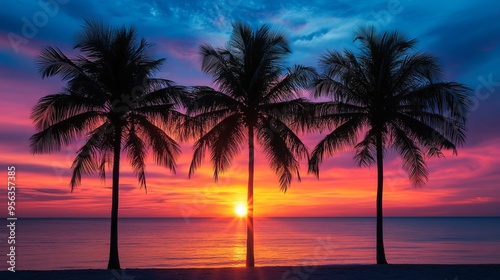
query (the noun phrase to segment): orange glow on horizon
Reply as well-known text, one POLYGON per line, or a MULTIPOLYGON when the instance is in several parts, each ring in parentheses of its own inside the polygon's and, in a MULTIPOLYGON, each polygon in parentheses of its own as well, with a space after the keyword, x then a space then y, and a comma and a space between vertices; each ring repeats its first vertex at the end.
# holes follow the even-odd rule
MULTIPOLYGON (((389 216, 435 216, 500 215, 500 196, 498 192, 500 157, 499 139, 492 139, 475 146, 460 148, 458 156, 447 155, 446 159, 431 159, 427 161, 430 173, 428 185, 417 190, 410 185, 406 173, 401 170, 400 158, 388 157, 384 163, 384 215, 389 216)), ((235 202, 242 202, 242 197, 246 197, 248 180, 247 163, 248 152, 245 148, 234 160, 232 166, 214 183, 213 170, 207 157, 200 169, 189 180, 187 174, 192 154, 191 143, 182 143, 182 154, 177 161, 177 174, 172 174, 168 169, 156 165, 150 156, 146 161, 147 192, 139 187, 135 176, 126 156, 122 157, 120 168, 120 217, 178 217, 186 219, 200 217, 237 217, 235 202)), ((352 152, 341 153, 325 160, 321 166, 319 179, 306 173, 306 162, 301 162, 302 182, 294 180, 286 193, 280 192, 278 178, 269 167, 262 150, 258 146, 255 161, 254 196, 254 214, 255 218, 285 216, 375 216, 376 168, 359 168, 352 162, 352 152)), ((16 128, 24 137, 0 144, 2 166, 16 165, 20 217, 108 217, 111 205, 111 172, 103 183, 96 175, 83 176, 81 185, 71 192, 69 185, 71 174, 70 168, 81 141, 54 154, 30 155, 28 139, 35 129, 29 124, 18 122, 16 128)), ((304 135, 304 140, 310 148, 317 142, 318 135, 304 135)), ((4 119, 3 124, 8 123, 11 119, 4 119)), ((5 198, 6 193, 2 192, 0 198, 5 198)))
MULTIPOLYGON (((401 160, 391 148, 384 155, 384 183, 383 202, 384 216, 500 216, 500 73, 497 66, 500 62, 500 46, 488 31, 497 31, 499 27, 488 22, 494 10, 471 4, 439 6, 408 4, 403 13, 393 19, 388 27, 402 27, 410 39, 417 35, 422 39, 412 52, 420 50, 438 55, 443 81, 455 81, 468 86, 473 99, 467 121, 466 142, 459 146, 457 157, 447 150, 444 158, 425 158, 429 173, 427 185, 414 189, 402 168, 401 160), (485 13, 462 21, 484 27, 476 36, 465 36, 459 44, 448 39, 461 24, 453 18, 468 9, 485 13), (405 23, 421 17, 421 8, 426 11, 426 25, 415 28, 405 23)), ((27 42, 14 44, 9 35, 22 32, 18 15, 36 16, 40 8, 36 1, 4 1, 8 8, 1 11, 14 15, 0 31, 0 115, 0 179, 5 181, 7 166, 16 166, 16 212, 20 218, 86 218, 110 218, 112 171, 107 169, 105 182, 95 174, 82 174, 81 185, 70 190, 71 167, 78 151, 86 142, 85 135, 52 154, 31 154, 29 139, 37 130, 30 116, 34 106, 43 96, 62 92, 69 82, 60 74, 42 78, 37 62, 46 47, 56 47, 72 59, 83 53, 73 47, 82 29, 82 19, 74 11, 84 7, 79 4, 60 5, 59 16, 51 16, 50 24, 27 42)), ((326 0, 305 10, 301 5, 287 5, 275 10, 278 5, 211 5, 212 9, 192 9, 190 4, 175 10, 181 17, 161 17, 163 7, 168 15, 171 11, 162 5, 137 4, 139 8, 122 18, 106 5, 101 6, 94 2, 95 15, 101 15, 110 26, 136 26, 139 36, 155 46, 151 51, 152 58, 168 58, 153 74, 154 78, 171 80, 177 85, 218 87, 213 75, 203 70, 199 46, 207 43, 216 48, 225 46, 230 38, 231 18, 238 14, 253 27, 266 22, 283 31, 288 38, 291 51, 283 66, 300 65, 317 68, 320 57, 329 49, 340 51, 347 49, 357 52, 360 42, 353 42, 357 28, 352 27, 371 19, 369 4, 348 5, 355 14, 334 11, 331 15, 326 0), (238 12, 256 9, 254 15, 238 12), (146 10, 148 6, 155 7, 154 15, 146 10)), ((119 194, 119 218, 170 217, 187 220, 204 217, 232 219, 245 224, 249 176, 247 139, 242 139, 240 152, 231 158, 232 163, 215 182, 210 152, 205 150, 205 159, 194 175, 188 176, 195 139, 179 139, 173 131, 166 130, 180 145, 181 153, 175 160, 175 172, 157 165, 150 150, 146 155, 145 166, 147 189, 141 189, 127 154, 123 153, 120 161, 119 194)), ((354 148, 348 147, 321 162, 319 178, 309 173, 306 159, 300 161, 300 183, 295 176, 286 192, 280 190, 279 179, 270 164, 256 132, 253 201, 253 215, 257 220, 272 217, 376 217, 377 164, 361 169, 353 162, 354 148)), ((310 152, 331 131, 309 132, 295 130, 310 152)), ((332 100, 325 96, 315 98, 314 88, 299 91, 299 96, 313 102, 332 100)), ((4 184, 0 196, 4 209, 0 218, 8 214, 5 210, 7 195, 4 184)))

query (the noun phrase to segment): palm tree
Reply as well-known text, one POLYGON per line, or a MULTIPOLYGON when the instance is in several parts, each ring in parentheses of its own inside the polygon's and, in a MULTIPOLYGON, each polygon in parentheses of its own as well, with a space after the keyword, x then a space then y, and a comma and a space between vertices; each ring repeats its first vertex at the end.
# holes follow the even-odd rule
POLYGON ((212 75, 218 90, 207 87, 195 87, 194 92, 194 101, 188 108, 188 113, 195 115, 194 120, 204 126, 202 136, 194 143, 194 153, 189 172, 190 177, 201 164, 206 149, 210 149, 215 181, 230 165, 232 160, 244 147, 245 139, 248 146, 248 185, 247 208, 247 244, 246 267, 254 267, 253 189, 254 185, 254 142, 255 138, 262 147, 273 171, 279 175, 280 188, 286 193, 295 172, 300 181, 299 168, 299 160, 308 156, 307 148, 290 127, 303 112, 307 102, 299 96, 299 91, 309 83, 313 70, 299 65, 289 68, 284 67, 284 57, 291 52, 285 34, 271 31, 266 24, 254 31, 247 24, 236 23, 226 48, 214 48, 209 45, 201 45, 200 50, 202 57, 202 70, 212 75))
POLYGON ((315 123, 318 128, 332 130, 313 150, 309 164, 309 171, 319 176, 319 165, 325 157, 330 156, 337 150, 354 145, 355 151, 354 159, 359 166, 369 166, 376 163, 378 176, 376 205, 377 213, 376 264, 386 264, 383 240, 383 217, 382 213, 383 179, 383 159, 388 149, 393 149, 401 156, 403 169, 408 173, 410 182, 415 186, 423 186, 428 178, 428 171, 425 161, 425 157, 440 156, 443 149, 451 150, 456 154, 456 147, 463 144, 465 140, 465 123, 470 104, 467 86, 454 82, 445 82, 441 80, 441 72, 435 58, 423 53, 409 53, 415 44, 415 40, 408 40, 397 32, 378 34, 372 29, 361 30, 356 38, 362 44, 358 55, 346 50, 342 53, 334 51, 329 52, 321 58, 320 65, 323 71, 315 83, 315 96, 331 98, 332 102, 323 102, 316 105, 315 123))
POLYGON ((152 151, 157 164, 165 166, 175 173, 176 159, 180 152, 180 147, 166 132, 173 132, 186 116, 177 111, 178 105, 183 104, 184 87, 173 85, 173 81, 151 78, 165 59, 152 59, 150 45, 143 39, 138 38, 135 30, 131 28, 112 29, 93 22, 87 22, 75 48, 81 53, 74 58, 68 58, 60 49, 48 47, 42 52, 37 62, 42 78, 59 75, 67 84, 60 93, 47 95, 41 98, 33 109, 31 117, 36 127, 37 133, 30 138, 30 147, 33 154, 58 152, 64 146, 84 137, 87 141, 78 151, 72 165, 71 191, 80 184, 82 174, 99 173, 101 178, 105 178, 106 167, 112 167, 112 196, 110 250, 108 269, 120 269, 118 253, 118 232, 119 172, 121 152, 126 152, 140 185, 147 190, 145 172, 145 158, 148 151, 152 151))

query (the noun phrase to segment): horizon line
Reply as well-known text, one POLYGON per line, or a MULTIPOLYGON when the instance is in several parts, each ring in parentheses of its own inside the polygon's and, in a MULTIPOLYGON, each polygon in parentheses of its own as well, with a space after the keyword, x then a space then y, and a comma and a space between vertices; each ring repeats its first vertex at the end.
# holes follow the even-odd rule
MULTIPOLYGON (((120 217, 117 219, 240 219, 244 221, 245 217, 222 216, 206 216, 204 217, 120 217)), ((269 218, 309 218, 313 219, 324 218, 376 218, 376 216, 269 216, 255 217, 254 215, 254 219, 269 218)), ((491 215, 479 216, 448 216, 386 216, 383 218, 500 218, 500 215, 496 216, 491 215)), ((17 220, 28 219, 110 219, 110 217, 17 217, 17 220)), ((10 217, 0 217, 3 219, 6 219, 10 217)))

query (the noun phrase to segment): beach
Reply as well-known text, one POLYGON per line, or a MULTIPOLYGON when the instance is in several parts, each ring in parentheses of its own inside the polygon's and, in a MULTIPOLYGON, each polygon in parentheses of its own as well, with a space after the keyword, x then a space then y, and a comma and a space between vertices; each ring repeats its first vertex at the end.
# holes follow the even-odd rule
POLYGON ((0 271, 0 279, 7 279, 26 280, 30 279, 47 280, 78 280, 82 279, 103 280, 126 280, 159 279, 214 280, 218 279, 257 280, 302 280, 311 279, 316 280, 331 279, 335 280, 360 279, 375 279, 394 280, 399 279, 414 280, 459 280, 476 279, 487 280, 500 279, 500 264, 482 265, 421 265, 399 264, 397 265, 337 265, 304 267, 300 266, 290 267, 283 266, 246 268, 242 267, 236 268, 152 269, 95 270, 68 270, 46 271, 17 271, 13 273, 8 271, 0 271))

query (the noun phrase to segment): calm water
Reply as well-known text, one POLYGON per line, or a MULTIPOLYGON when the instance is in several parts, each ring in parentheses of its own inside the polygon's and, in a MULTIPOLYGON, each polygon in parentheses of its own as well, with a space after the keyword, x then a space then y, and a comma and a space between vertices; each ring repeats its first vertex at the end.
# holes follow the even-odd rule
MULTIPOLYGON (((246 237, 244 220, 232 219, 191 219, 189 224, 183 219, 120 219, 119 224, 119 249, 121 263, 124 268, 221 267, 244 265, 246 237)), ((256 266, 278 265, 359 264, 373 264, 375 257, 375 218, 262 218, 255 221, 256 243, 256 266)), ((500 263, 500 218, 385 218, 386 255, 390 263, 437 263, 442 264, 477 263, 500 263)), ((16 226, 17 269, 22 270, 34 269, 39 270, 91 268, 106 268, 108 255, 109 219, 19 219, 16 226)), ((1 248, 6 248, 6 230, 2 228, 1 248)), ((1 269, 6 270, 5 264, 1 269)))

